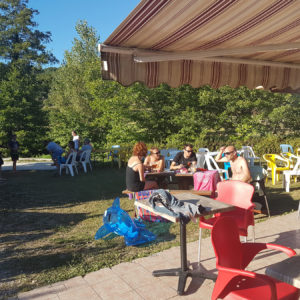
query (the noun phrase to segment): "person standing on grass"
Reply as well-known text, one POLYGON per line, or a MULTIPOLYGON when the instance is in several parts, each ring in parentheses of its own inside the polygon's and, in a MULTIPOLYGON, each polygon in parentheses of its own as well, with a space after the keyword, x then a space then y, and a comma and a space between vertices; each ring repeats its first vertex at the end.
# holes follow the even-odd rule
POLYGON ((3 159, 2 158, 2 154, 0 151, 0 181, 2 181, 6 179, 2 178, 2 166, 4 163, 3 159))
POLYGON ((72 130, 74 131, 72 131, 73 141, 75 145, 75 151, 77 151, 78 153, 79 147, 80 138, 76 131, 72 130))
POLYGON ((16 139, 17 137, 16 135, 12 135, 11 139, 8 145, 10 152, 11 158, 13 162, 13 171, 16 172, 16 165, 17 161, 19 158, 19 143, 16 139))

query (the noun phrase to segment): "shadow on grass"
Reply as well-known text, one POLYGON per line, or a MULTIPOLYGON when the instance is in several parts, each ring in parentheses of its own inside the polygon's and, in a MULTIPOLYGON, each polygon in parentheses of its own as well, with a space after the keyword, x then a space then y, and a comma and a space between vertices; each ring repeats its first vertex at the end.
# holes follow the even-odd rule
POLYGON ((271 215, 272 216, 276 216, 285 213, 294 211, 298 209, 298 201, 295 201, 295 197, 290 194, 291 193, 286 193, 282 188, 274 187, 272 188, 267 188, 267 196, 269 204, 271 215))
POLYGON ((156 235, 156 237, 155 241, 152 242, 154 243, 158 243, 164 241, 170 241, 175 239, 176 237, 177 236, 171 233, 170 232, 170 228, 172 223, 162 223, 164 222, 158 223, 154 223, 146 222, 144 221, 148 230, 156 235))
POLYGON ((6 250, 4 255, 1 255, 0 270, 0 283, 8 282, 19 275, 29 275, 35 273, 46 273, 52 269, 59 268, 63 270, 72 267, 80 266, 83 256, 88 254, 88 255, 101 257, 101 254, 111 250, 113 246, 109 243, 97 244, 87 249, 82 248, 82 251, 74 251, 73 247, 78 249, 78 246, 75 242, 72 248, 69 243, 65 240, 60 246, 46 246, 38 248, 29 248, 18 250, 18 256, 15 252, 15 249, 11 248, 6 250))
POLYGON ((122 191, 125 187, 125 170, 113 168, 95 168, 93 172, 85 173, 81 172, 77 175, 73 177, 65 175, 61 176, 54 176, 53 171, 21 171, 16 174, 9 172, 5 172, 5 177, 8 179, 6 184, 1 186, 0 193, 0 210, 15 209, 22 209, 40 207, 48 207, 55 206, 59 207, 67 205, 75 205, 79 203, 100 200, 105 200, 120 196, 122 191))
POLYGON ((1 241, 2 247, 0 253, 0 286, 3 285, 0 289, 0 295, 9 295, 15 291, 10 282, 21 276, 34 274, 37 272, 46 272, 50 269, 69 264, 73 258, 74 252, 73 248, 68 247, 69 242, 65 241, 60 244, 56 243, 56 245, 50 242, 45 246, 43 242, 56 232, 62 231, 81 222, 89 217, 84 213, 51 213, 12 211, 6 211, 0 213, 1 241))
POLYGON ((18 241, 22 240, 20 233, 24 233, 28 237, 29 232, 40 231, 44 232, 48 235, 47 231, 59 230, 62 227, 73 226, 84 220, 89 217, 84 213, 53 213, 31 212, 13 211, 9 212, 0 213, 1 219, 1 232, 4 236, 0 239, 4 242, 11 240, 15 236, 18 241), (14 233, 18 233, 19 235, 15 235, 14 233))

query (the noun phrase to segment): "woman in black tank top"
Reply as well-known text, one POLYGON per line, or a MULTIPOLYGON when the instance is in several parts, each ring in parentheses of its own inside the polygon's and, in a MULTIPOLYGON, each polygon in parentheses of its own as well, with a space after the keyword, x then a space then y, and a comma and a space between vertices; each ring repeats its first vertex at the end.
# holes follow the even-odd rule
POLYGON ((133 150, 133 156, 130 157, 126 170, 126 189, 135 192, 141 191, 145 189, 150 189, 157 188, 157 186, 156 182, 149 181, 145 181, 144 171, 144 166, 141 160, 142 158, 146 156, 147 152, 147 148, 144 142, 139 142, 134 145, 133 150))
MULTIPOLYGON (((140 180, 140 176, 138 171, 134 171, 133 167, 137 165, 137 164, 136 164, 131 167, 130 168, 127 164, 126 173, 126 186, 128 190, 135 192, 143 190, 145 186, 145 182, 144 182, 140 180)), ((138 164, 142 164, 143 163, 138 163, 138 164)))

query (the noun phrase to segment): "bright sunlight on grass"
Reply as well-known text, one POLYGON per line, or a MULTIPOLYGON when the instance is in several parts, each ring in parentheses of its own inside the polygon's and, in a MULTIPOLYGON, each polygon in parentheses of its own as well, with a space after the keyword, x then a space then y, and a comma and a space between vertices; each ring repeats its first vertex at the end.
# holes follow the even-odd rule
MULTIPOLYGON (((56 282, 114 265, 140 257, 147 256, 162 250, 179 244, 179 225, 167 223, 153 224, 147 224, 148 228, 158 236, 154 243, 137 247, 126 247, 122 237, 118 237, 108 240, 94 240, 94 234, 102 224, 102 216, 105 210, 109 207, 116 196, 120 196, 122 208, 134 215, 134 203, 126 197, 122 196, 121 192, 125 187, 125 170, 112 168, 97 168, 91 173, 86 174, 81 173, 73 178, 70 176, 54 177, 52 172, 42 171, 21 172, 14 174, 6 171, 3 175, 9 180, 0 186, 1 209, 0 256, 0 297, 13 296, 18 292, 32 289, 36 287, 56 282)), ((267 190, 271 215, 276 215, 297 210, 300 193, 300 183, 292 183, 290 193, 285 193, 280 183, 273 188, 268 181, 267 190)), ((187 236, 189 242, 198 239, 198 225, 190 222, 187 228, 187 236)), ((255 217, 262 221, 267 218, 263 214, 255 217)))

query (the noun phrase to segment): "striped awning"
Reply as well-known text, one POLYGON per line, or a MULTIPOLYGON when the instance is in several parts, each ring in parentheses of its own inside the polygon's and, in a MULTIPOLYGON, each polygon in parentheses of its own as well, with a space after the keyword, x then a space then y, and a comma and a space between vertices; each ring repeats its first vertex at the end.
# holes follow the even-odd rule
POLYGON ((142 0, 139 4, 100 47, 102 66, 102 75, 104 79, 117 81, 126 87, 135 82, 143 82, 149 87, 155 87, 161 83, 166 83, 173 87, 188 84, 194 87, 209 85, 215 88, 226 85, 233 87, 244 86, 251 88, 262 86, 266 89, 293 91, 300 91, 300 0, 142 0))

